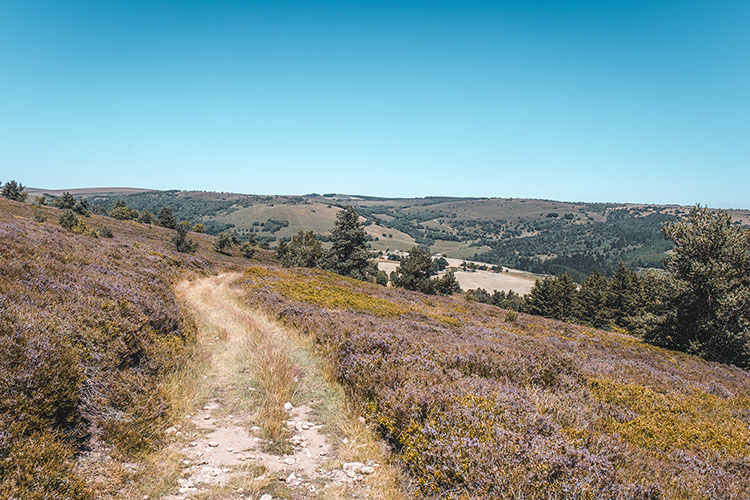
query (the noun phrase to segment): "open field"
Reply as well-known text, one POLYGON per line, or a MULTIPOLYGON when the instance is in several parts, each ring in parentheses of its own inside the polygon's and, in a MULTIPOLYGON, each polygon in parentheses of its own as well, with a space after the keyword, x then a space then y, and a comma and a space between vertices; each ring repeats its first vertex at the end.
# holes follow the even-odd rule
MULTIPOLYGON (((526 273, 515 270, 508 270, 508 272, 495 273, 490 271, 479 270, 471 272, 455 269, 463 260, 448 258, 449 264, 454 267, 453 272, 462 290, 466 291, 472 289, 482 288, 490 292, 495 290, 502 291, 513 291, 520 295, 524 295, 530 292, 535 282, 541 276, 536 276, 530 273, 526 273)), ((391 272, 395 271, 399 264, 398 262, 380 260, 377 262, 379 270, 383 270, 390 275, 391 272)))

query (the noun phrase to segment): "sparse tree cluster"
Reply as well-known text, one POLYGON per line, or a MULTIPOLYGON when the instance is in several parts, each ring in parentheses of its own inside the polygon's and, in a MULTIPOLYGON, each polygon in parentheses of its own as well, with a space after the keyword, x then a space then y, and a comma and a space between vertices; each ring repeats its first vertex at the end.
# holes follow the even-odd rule
POLYGON ((393 285, 399 287, 428 294, 435 294, 448 295, 460 292, 460 288, 452 272, 447 272, 441 278, 436 277, 440 263, 434 263, 428 250, 419 247, 415 247, 410 250, 409 255, 401 260, 398 268, 391 274, 390 278, 393 285))
POLYGON ((731 363, 743 367, 750 367, 750 231, 732 223, 730 215, 724 211, 713 212, 703 207, 694 207, 687 221, 667 223, 664 227, 664 236, 675 244, 674 254, 667 262, 666 273, 649 272, 638 273, 620 264, 610 279, 599 273, 590 274, 579 289, 567 274, 538 280, 530 294, 524 298, 521 309, 527 313, 604 328, 619 327, 653 344, 694 354, 711 360, 731 363))
POLYGON ((277 250, 277 255, 285 267, 317 267, 323 254, 322 246, 321 242, 317 240, 313 231, 309 231, 305 232, 301 230, 287 242, 281 241, 277 250))

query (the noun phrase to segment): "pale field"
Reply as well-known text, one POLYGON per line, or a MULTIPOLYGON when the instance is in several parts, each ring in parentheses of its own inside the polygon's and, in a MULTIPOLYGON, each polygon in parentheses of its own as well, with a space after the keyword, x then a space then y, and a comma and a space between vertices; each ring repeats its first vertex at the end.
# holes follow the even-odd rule
MULTIPOLYGON (((483 271, 467 272, 458 270, 454 270, 454 274, 462 290, 466 291, 471 289, 482 288, 490 292, 495 290, 508 292, 512 290, 520 295, 524 295, 529 293, 535 282, 540 277, 533 274, 515 270, 508 270, 508 272, 496 273, 488 271, 483 271)), ((397 268, 400 263, 393 261, 384 261, 380 260, 377 264, 379 269, 384 271, 389 274, 397 268)), ((459 259, 447 259, 449 263, 452 267, 460 264, 463 261, 459 259)))

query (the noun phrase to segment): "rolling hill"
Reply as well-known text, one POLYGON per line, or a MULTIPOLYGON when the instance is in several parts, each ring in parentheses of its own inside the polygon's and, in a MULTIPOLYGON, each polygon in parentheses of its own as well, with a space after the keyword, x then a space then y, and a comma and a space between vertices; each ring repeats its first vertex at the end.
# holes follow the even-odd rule
MULTIPOLYGON (((133 208, 156 212, 163 206, 170 208, 178 219, 203 223, 211 235, 230 230, 242 238, 253 238, 271 244, 288 239, 299 230, 313 230, 324 243, 339 209, 346 205, 352 204, 362 217, 374 251, 398 250, 405 251, 416 245, 428 246, 431 251, 452 257, 502 265, 540 274, 558 274, 567 271, 578 282, 594 271, 611 273, 620 261, 635 268, 659 268, 672 246, 662 237, 661 228, 664 223, 686 217, 690 206, 569 202, 515 198, 470 198, 436 197, 402 199, 315 193, 302 196, 274 196, 198 191, 182 191, 128 190, 124 188, 98 188, 70 191, 87 199, 99 211, 110 210, 119 198, 133 208)), ((731 210, 737 224, 750 225, 750 210, 731 210)), ((60 191, 31 190, 58 196, 60 191)))

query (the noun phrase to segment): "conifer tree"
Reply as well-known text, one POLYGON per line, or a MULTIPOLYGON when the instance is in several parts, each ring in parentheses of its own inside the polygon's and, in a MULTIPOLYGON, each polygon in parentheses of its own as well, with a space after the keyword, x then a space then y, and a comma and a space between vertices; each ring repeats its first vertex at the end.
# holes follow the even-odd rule
POLYGON ((372 280, 377 273, 376 263, 370 261, 370 257, 367 245, 367 235, 361 223, 357 214, 352 206, 347 206, 337 214, 335 224, 330 239, 332 246, 322 260, 322 268, 346 276, 366 281, 372 280))
POLYGON ((157 216, 158 224, 163 227, 174 229, 177 227, 177 222, 170 209, 163 205, 157 216))
POLYGON ((595 272, 587 277, 580 289, 578 293, 578 308, 576 312, 576 317, 582 324, 586 324, 598 328, 605 328, 609 326, 611 320, 609 310, 607 306, 608 292, 608 281, 606 276, 599 272, 595 272))
POLYGON ((16 201, 22 202, 26 199, 27 195, 24 191, 25 187, 21 184, 16 182, 14 179, 5 183, 0 194, 4 197, 16 201))

